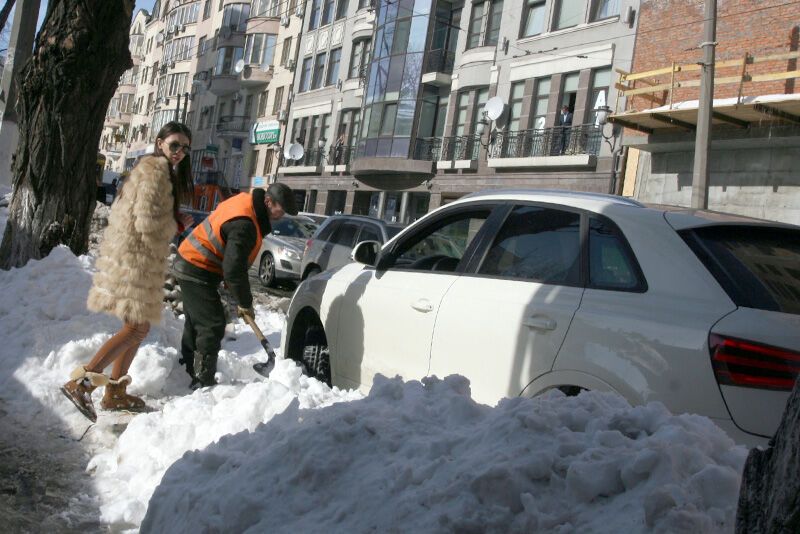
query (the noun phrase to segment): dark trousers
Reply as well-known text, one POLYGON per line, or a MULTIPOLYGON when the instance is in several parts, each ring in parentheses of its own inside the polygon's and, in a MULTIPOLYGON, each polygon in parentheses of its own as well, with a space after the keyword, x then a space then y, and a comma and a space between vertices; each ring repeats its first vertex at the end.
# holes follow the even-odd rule
POLYGON ((213 377, 216 370, 217 357, 225 331, 226 320, 222 302, 217 287, 192 281, 177 279, 181 289, 185 321, 181 345, 182 358, 187 367, 188 373, 203 383, 213 383, 213 377))

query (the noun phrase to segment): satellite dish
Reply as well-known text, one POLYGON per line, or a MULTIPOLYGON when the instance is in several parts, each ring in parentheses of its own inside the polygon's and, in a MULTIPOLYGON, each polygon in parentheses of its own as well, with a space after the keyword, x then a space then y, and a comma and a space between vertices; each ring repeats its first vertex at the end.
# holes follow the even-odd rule
POLYGON ((489 119, 495 120, 501 116, 505 108, 505 104, 501 97, 495 96, 487 101, 484 107, 484 111, 485 111, 489 119))
POLYGON ((291 155, 290 148, 292 147, 288 146, 290 147, 286 147, 284 151, 284 155, 285 159, 289 160, 293 160, 292 153, 291 155))
POLYGON ((235 63, 234 67, 234 71, 238 74, 242 72, 245 66, 244 59, 240 59, 235 63))
POLYGON ((161 43, 163 42, 164 38, 164 36, 162 32, 158 32, 156 36, 156 42, 160 44, 161 43))
POLYGON ((297 143, 293 143, 289 148, 290 159, 299 160, 303 158, 304 154, 304 150, 303 146, 297 143))

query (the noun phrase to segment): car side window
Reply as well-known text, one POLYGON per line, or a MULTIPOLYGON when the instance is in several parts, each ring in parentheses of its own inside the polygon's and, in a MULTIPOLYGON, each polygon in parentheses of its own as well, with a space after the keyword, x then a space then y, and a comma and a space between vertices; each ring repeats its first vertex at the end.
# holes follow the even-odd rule
POLYGON ((347 247, 353 247, 355 244, 355 238, 358 232, 358 225, 344 222, 332 235, 329 242, 347 247))
POLYGON ((580 285, 580 214, 572 212, 535 206, 517 206, 509 214, 485 257, 479 270, 479 274, 529 280, 548 284, 571 285, 580 285))
POLYGON ((430 224, 404 241, 393 255, 394 268, 414 270, 420 270, 454 272, 472 241, 478 233, 491 212, 488 208, 474 211, 464 212, 436 221, 430 224))
POLYGON ((638 269, 620 230, 613 222, 592 216, 589 223, 589 284, 591 288, 614 290, 639 290, 643 285, 638 275, 638 269))
POLYGON ((328 223, 321 226, 315 239, 323 241, 328 241, 333 232, 340 226, 341 220, 332 219, 328 223))
POLYGON ((362 229, 359 238, 358 237, 359 242, 366 241, 376 241, 383 244, 383 240, 380 233, 379 228, 371 224, 365 224, 362 229))

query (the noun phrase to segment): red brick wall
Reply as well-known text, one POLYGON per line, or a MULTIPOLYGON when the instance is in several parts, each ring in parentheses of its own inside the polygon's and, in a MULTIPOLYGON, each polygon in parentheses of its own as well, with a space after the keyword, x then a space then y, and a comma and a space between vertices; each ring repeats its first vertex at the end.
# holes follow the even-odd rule
MULTIPOLYGON (((798 50, 798 36, 800 28, 800 4, 795 0, 717 0, 717 61, 742 58, 745 53, 758 57, 798 50)), ((693 64, 701 61, 703 52, 696 48, 703 40, 704 1, 700 0, 642 0, 639 11, 638 30, 635 45, 632 72, 640 72, 670 66, 672 62, 693 64)), ((762 82, 745 82, 741 92, 746 96, 800 93, 800 79, 762 82)), ((797 70, 797 60, 783 60, 747 65, 748 74, 797 70)), ((739 91, 739 84, 716 84, 715 98, 736 97, 739 91)), ((673 102, 697 99, 699 87, 678 88, 673 95, 673 102)), ((716 76, 737 76, 741 68, 717 69, 716 76)), ((656 105, 639 98, 633 98, 633 108, 644 109, 656 105)), ((699 79, 700 71, 676 74, 676 80, 699 79)), ((652 81, 669 84, 669 74, 652 81)))

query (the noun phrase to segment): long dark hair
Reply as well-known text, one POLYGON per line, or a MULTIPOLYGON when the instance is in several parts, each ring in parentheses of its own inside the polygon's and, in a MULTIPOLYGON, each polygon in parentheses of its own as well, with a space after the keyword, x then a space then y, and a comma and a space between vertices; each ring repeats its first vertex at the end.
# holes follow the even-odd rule
MULTIPOLYGON (((178 220, 179 207, 183 203, 190 203, 193 197, 193 181, 191 169, 191 155, 186 155, 178 165, 176 170, 169 164, 171 183, 172 181, 174 196, 174 202, 173 206, 175 219, 178 220)), ((157 141, 161 139, 162 141, 172 134, 182 134, 186 136, 191 144, 192 136, 191 131, 185 124, 175 121, 170 121, 163 126, 159 131, 156 137, 154 154, 158 156, 167 156, 160 148, 157 141)))

